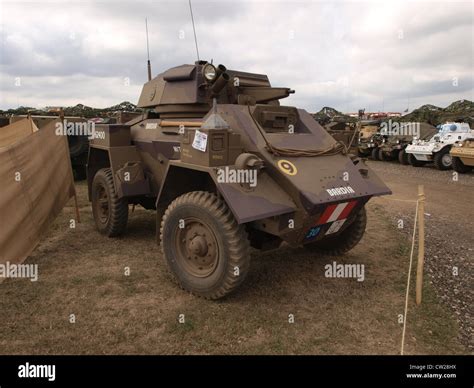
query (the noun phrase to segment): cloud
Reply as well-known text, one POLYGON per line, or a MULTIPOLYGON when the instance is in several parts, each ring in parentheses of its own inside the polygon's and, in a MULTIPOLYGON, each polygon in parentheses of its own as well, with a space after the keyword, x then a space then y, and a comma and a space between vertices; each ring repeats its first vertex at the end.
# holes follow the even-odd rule
MULTIPOLYGON (((193 8, 201 58, 225 64, 228 68, 267 74, 274 86, 289 86, 297 91, 284 102, 315 111, 324 106, 331 106, 344 111, 365 107, 372 110, 384 109, 398 111, 426 103, 445 106, 455 99, 473 98, 474 41, 472 2, 413 2, 399 1, 377 2, 252 1, 214 2, 194 0, 193 8)), ((146 75, 146 55, 144 17, 148 18, 150 45, 153 73, 157 74, 167 68, 196 60, 193 33, 187 1, 116 1, 57 2, 37 1, 31 2, 1 1, 1 32, 0 109, 23 105, 39 106, 84 104, 100 107, 112 105, 123 100, 137 101, 146 75)))

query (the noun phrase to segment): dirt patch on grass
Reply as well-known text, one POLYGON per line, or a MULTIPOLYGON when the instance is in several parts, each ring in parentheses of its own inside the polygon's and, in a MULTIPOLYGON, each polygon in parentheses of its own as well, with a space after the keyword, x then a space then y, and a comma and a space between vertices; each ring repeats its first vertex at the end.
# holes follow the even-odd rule
MULTIPOLYGON (((130 217, 127 235, 119 239, 107 239, 96 232, 87 200, 85 183, 80 183, 78 187, 83 222, 74 229, 69 229, 69 220, 74 215, 72 205, 67 206, 27 262, 39 264, 39 281, 7 279, 0 287, 3 297, 0 301, 0 352, 4 354, 366 354, 398 354, 402 328, 398 318, 403 312, 409 241, 397 231, 382 207, 371 203, 368 207, 368 230, 363 240, 353 251, 342 257, 319 256, 302 249, 283 248, 277 251, 263 253, 253 252, 250 273, 243 285, 236 293, 221 301, 213 302, 194 297, 179 289, 167 269, 155 241, 155 221, 153 212, 137 209, 130 217), (365 265, 365 280, 326 278, 324 266, 333 262, 365 265), (70 313, 75 315, 76 323, 70 323, 70 313), (289 323, 289 314, 294 315, 294 323, 289 323), (130 276, 125 276, 126 267, 130 268, 130 276)), ((466 352, 457 339, 457 324, 440 305, 427 281, 424 304, 420 307, 410 306, 406 353, 450 354, 466 352)))

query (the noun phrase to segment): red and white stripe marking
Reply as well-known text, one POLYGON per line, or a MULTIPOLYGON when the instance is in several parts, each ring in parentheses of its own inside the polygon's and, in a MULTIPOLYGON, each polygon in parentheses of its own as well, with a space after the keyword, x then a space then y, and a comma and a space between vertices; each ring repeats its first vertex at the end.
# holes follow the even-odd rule
POLYGON ((325 210, 316 223, 319 225, 328 223, 344 219, 346 219, 357 203, 355 199, 354 201, 346 202, 337 204, 329 205, 325 210))
POLYGON ((347 219, 341 219, 343 220, 339 220, 332 223, 329 228, 325 233, 326 235, 338 232, 346 220, 347 219))

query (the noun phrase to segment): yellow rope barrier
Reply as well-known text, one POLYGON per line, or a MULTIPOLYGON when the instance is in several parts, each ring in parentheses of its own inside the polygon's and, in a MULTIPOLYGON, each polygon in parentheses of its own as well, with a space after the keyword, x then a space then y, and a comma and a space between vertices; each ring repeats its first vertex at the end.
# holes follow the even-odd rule
POLYGON ((418 213, 418 201, 415 201, 417 204, 415 212, 415 217, 413 231, 410 258, 408 274, 406 293, 405 300, 405 306, 403 320, 402 340, 401 345, 401 355, 405 354, 404 353, 404 346, 405 338, 406 326, 408 307, 409 292, 411 275, 413 258, 414 249, 417 223, 418 213))
POLYGON ((379 197, 382 199, 390 200, 394 201, 407 202, 412 203, 416 203, 419 201, 417 200, 400 199, 398 198, 390 198, 385 196, 383 197, 379 197))
POLYGON ((404 200, 408 202, 416 202, 416 206, 413 230, 412 241, 409 266, 405 299, 405 306, 403 320, 403 324, 401 348, 401 355, 404 355, 404 348, 407 317, 409 293, 415 243, 416 231, 418 225, 418 255, 416 279, 416 304, 420 306, 422 299, 423 273, 424 267, 424 208, 425 198, 423 185, 418 185, 418 200, 414 201, 404 200))

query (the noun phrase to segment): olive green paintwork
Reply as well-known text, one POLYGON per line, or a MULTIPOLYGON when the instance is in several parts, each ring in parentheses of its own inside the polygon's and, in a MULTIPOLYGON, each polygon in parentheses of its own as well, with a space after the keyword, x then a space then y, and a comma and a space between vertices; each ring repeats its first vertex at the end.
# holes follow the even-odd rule
MULTIPOLYGON (((166 71, 145 84, 138 105, 147 110, 144 115, 117 129, 112 125, 96 126, 105 133, 105 139, 94 139, 91 144, 88 169, 89 190, 96 170, 108 165, 112 167, 117 191, 132 202, 159 209, 165 207, 176 197, 188 191, 201 190, 215 191, 223 197, 238 222, 248 224, 249 234, 260 231, 295 245, 305 243, 308 232, 328 206, 354 201, 354 210, 346 217, 351 220, 372 196, 391 194, 390 190, 361 159, 340 153, 320 156, 296 156, 291 152, 326 150, 337 145, 335 139, 303 109, 281 105, 279 100, 294 92, 288 88, 272 87, 266 75, 229 70, 221 65, 216 69, 217 78, 208 82, 203 75, 204 61, 191 65, 184 65, 166 71), (241 162, 238 155, 249 156, 259 168, 246 164, 248 170, 256 169, 256 185, 219 180, 223 168, 237 169, 241 162), (190 148, 189 135, 194 139, 198 131, 207 135, 206 150, 196 151, 190 148), (138 167, 143 169, 143 174, 134 174, 138 178, 127 182, 124 178, 124 172, 136 171, 138 167), (223 144, 233 144, 233 150, 221 158, 223 144), (268 146, 283 149, 283 155, 272 153, 268 146), (185 147, 186 157, 180 158, 185 147)), ((324 224, 322 232, 311 241, 325 237, 324 224)))
POLYGON ((452 157, 456 157, 460 159, 464 165, 469 166, 474 166, 474 139, 467 139, 461 143, 456 145, 451 148, 450 153, 452 157))

